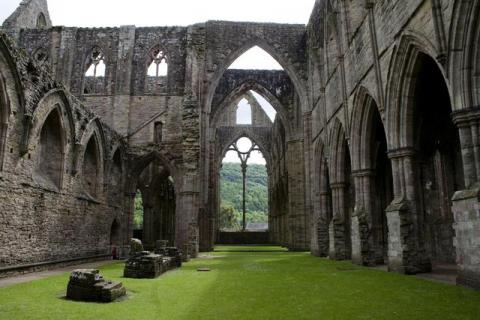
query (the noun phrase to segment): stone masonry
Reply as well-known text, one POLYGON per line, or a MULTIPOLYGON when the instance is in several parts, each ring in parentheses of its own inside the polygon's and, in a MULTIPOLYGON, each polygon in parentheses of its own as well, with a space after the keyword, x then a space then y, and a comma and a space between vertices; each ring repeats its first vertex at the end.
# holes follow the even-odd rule
POLYGON ((219 210, 219 171, 227 147, 246 135, 258 145, 266 159, 269 178, 269 240, 293 250, 309 250, 314 254, 370 266, 385 264, 392 271, 411 273, 430 271, 437 263, 458 264, 458 283, 480 289, 480 237, 479 228, 480 138, 479 43, 480 0, 317 0, 307 25, 213 21, 182 27, 149 27, 77 28, 52 25, 45 0, 25 0, 4 23, 0 35, 0 253, 0 274, 35 265, 110 255, 113 248, 125 256, 133 230, 134 196, 139 189, 145 201, 144 243, 153 248, 157 240, 167 239, 187 256, 195 257, 199 250, 211 250, 217 237, 217 217, 219 210), (284 70, 232 70, 227 67, 252 46, 260 46, 281 64, 284 70), (235 120, 236 104, 245 97, 252 107, 252 125, 238 125, 235 120), (274 107, 278 115, 272 123, 251 93, 253 89, 274 107), (159 74, 158 65, 167 64, 166 73, 159 74))

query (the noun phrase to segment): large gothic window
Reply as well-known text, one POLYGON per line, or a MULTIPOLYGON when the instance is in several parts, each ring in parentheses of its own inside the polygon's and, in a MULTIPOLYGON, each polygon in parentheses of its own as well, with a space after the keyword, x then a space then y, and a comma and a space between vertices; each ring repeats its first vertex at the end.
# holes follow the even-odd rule
POLYGON ((145 91, 148 93, 156 94, 165 92, 167 86, 168 64, 168 59, 164 49, 157 45, 150 51, 148 56, 146 60, 147 64, 146 68, 145 91))
POLYGON ((167 57, 164 51, 162 50, 158 47, 155 47, 150 53, 150 59, 151 61, 148 67, 147 74, 152 77, 160 77, 167 76, 168 72, 168 68, 167 57))
POLYGON ((228 149, 222 162, 222 168, 220 172, 220 195, 221 201, 219 215, 219 228, 223 231, 264 231, 268 229, 268 217, 269 213, 268 202, 268 177, 264 158, 259 148, 253 141, 246 137, 242 137, 235 141, 228 149))
POLYGON ((90 55, 87 60, 87 66, 85 74, 84 94, 91 94, 100 93, 104 90, 105 84, 105 73, 106 71, 105 56, 102 50, 98 47, 94 47, 90 55))

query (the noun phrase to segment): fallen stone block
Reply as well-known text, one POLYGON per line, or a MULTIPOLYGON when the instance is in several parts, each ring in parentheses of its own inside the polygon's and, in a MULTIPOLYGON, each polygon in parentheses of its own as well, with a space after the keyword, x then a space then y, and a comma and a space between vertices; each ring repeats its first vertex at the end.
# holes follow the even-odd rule
POLYGON ((126 290, 122 283, 106 280, 100 274, 98 270, 94 269, 77 269, 72 271, 67 288, 67 298, 78 301, 110 302, 111 302, 125 295, 126 294, 126 290))

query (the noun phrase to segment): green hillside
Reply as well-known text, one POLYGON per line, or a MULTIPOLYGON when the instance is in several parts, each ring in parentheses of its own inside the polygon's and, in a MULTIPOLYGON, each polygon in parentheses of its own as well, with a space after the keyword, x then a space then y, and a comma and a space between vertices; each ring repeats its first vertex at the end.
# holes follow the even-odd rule
MULTIPOLYGON (((242 178, 241 167, 239 163, 224 163, 221 170, 220 181, 221 211, 220 216, 220 228, 235 230, 241 229, 242 217, 242 178)), ((265 165, 252 164, 247 167, 247 189, 246 200, 247 222, 268 222, 268 177, 265 165)))

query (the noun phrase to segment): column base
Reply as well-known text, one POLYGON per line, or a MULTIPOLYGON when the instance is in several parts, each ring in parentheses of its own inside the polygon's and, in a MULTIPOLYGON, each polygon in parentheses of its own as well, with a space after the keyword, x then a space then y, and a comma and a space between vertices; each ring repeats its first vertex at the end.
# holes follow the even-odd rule
POLYGON ((468 190, 457 191, 454 195, 452 201, 452 208, 455 222, 454 224, 455 234, 454 245, 456 249, 456 259, 458 267, 458 271, 457 284, 464 285, 476 289, 480 289, 480 197, 480 184, 477 184, 468 190))
POLYGON ((415 236, 413 222, 411 218, 412 214, 407 201, 403 199, 395 199, 386 210, 388 227, 388 270, 404 274, 413 274, 427 272, 431 272, 432 268, 430 259, 425 257, 424 252, 418 248, 417 239, 415 236))

